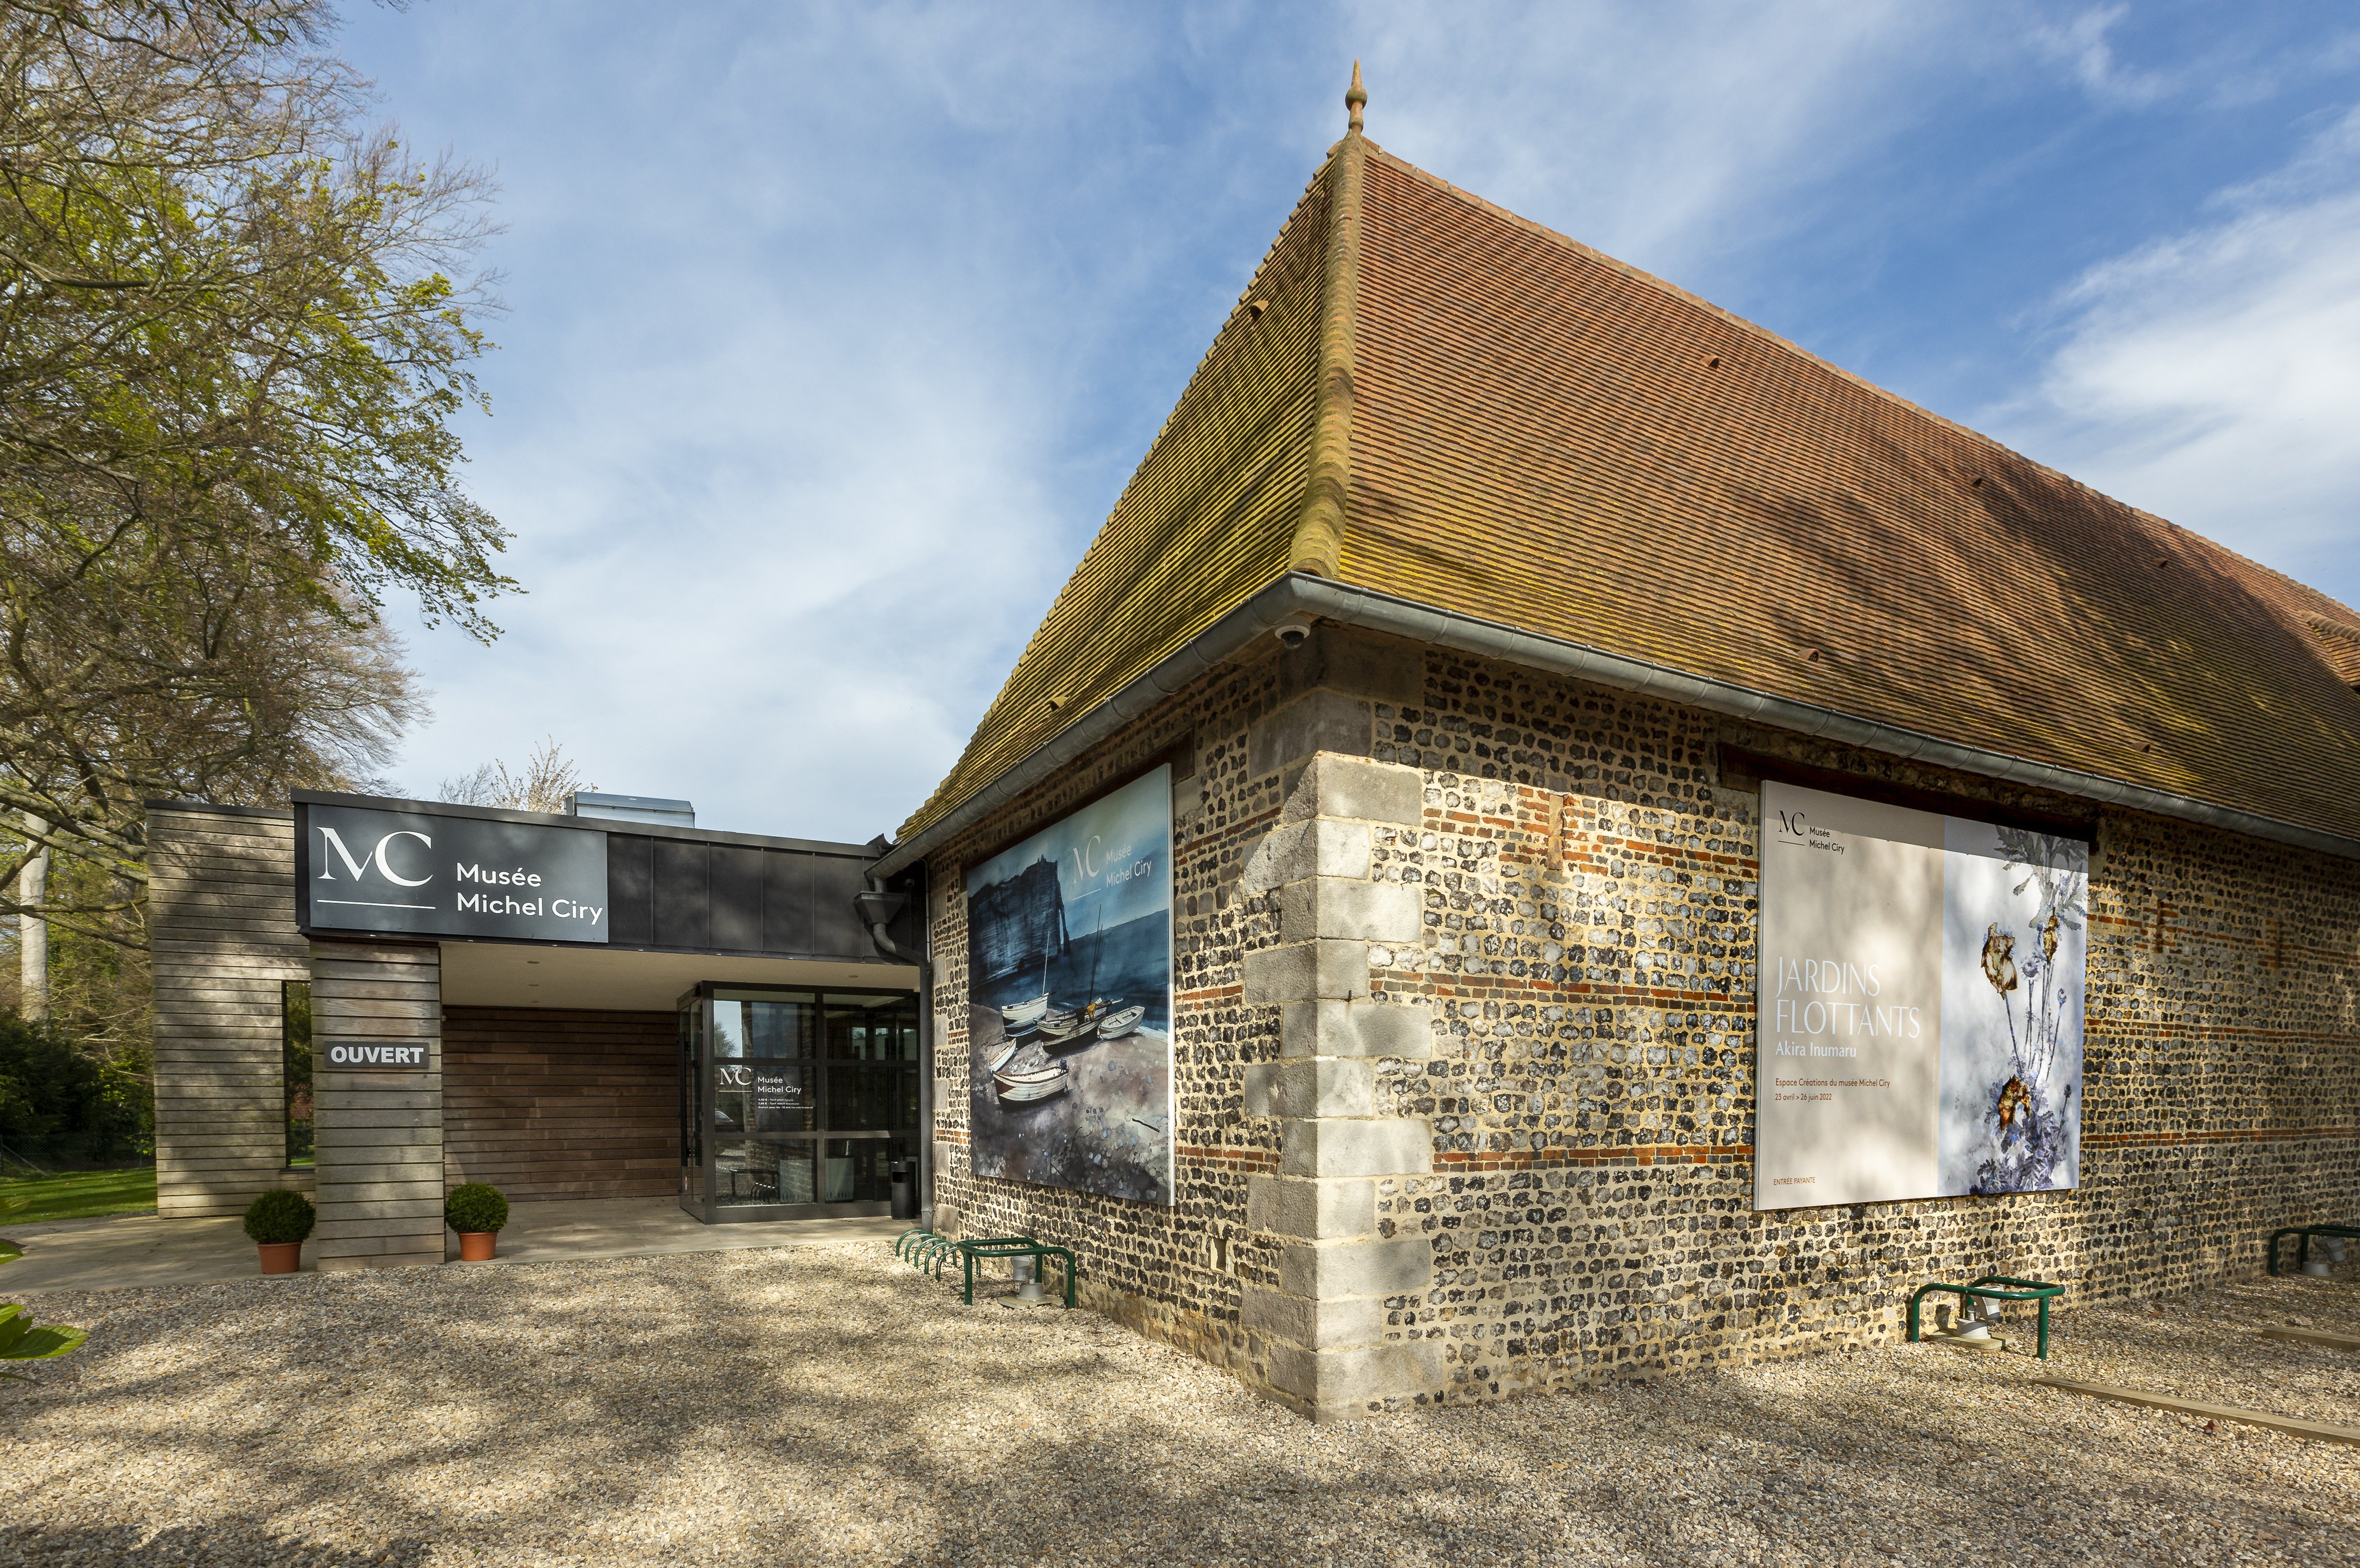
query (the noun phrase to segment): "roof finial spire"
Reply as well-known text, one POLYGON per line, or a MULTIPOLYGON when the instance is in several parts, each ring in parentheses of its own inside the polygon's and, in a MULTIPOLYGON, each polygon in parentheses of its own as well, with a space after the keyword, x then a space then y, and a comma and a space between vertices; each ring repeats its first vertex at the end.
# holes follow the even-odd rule
POLYGON ((1349 113, 1348 132, 1354 134, 1361 133, 1363 126, 1363 109, 1369 98, 1362 83, 1360 63, 1356 58, 1353 65, 1351 82, 1344 99, 1349 113))

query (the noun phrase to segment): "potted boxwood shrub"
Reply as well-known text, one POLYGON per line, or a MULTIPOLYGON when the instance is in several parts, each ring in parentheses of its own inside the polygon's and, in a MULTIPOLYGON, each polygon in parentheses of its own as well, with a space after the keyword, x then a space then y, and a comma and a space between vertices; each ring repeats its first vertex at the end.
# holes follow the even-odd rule
POLYGON ((454 1187, 445 1200, 445 1223, 460 1236, 461 1261, 477 1262, 493 1260, 496 1250, 497 1233, 508 1223, 508 1204, 498 1190, 489 1184, 472 1182, 454 1187))
POLYGON ((290 1274, 299 1271, 301 1245, 312 1230, 316 1213, 313 1204, 300 1192, 279 1188, 261 1194, 246 1209, 244 1219, 245 1232, 258 1245, 262 1274, 268 1275, 290 1274))

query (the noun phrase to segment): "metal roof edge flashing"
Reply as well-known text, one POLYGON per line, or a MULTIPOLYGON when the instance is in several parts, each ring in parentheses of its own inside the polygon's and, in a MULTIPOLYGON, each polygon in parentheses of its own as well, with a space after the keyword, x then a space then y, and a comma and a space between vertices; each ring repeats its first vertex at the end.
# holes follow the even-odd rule
POLYGON ((1302 573, 1292 573, 1273 582, 938 819, 896 846, 872 870, 888 877, 1042 780, 1291 616, 1305 614, 1688 705, 1890 755, 2358 861, 2360 840, 2143 785, 1992 751, 1620 654, 1302 573))
POLYGON ((173 797, 148 797, 141 800, 142 811, 149 813, 163 811, 240 817, 260 819, 292 822, 293 810, 211 802, 173 797))
POLYGON ((527 811, 392 796, 374 796, 298 788, 290 792, 290 802, 300 805, 322 805, 386 811, 411 811, 451 817, 552 827, 624 836, 770 849, 865 861, 874 853, 870 846, 703 828, 683 828, 657 823, 527 811))

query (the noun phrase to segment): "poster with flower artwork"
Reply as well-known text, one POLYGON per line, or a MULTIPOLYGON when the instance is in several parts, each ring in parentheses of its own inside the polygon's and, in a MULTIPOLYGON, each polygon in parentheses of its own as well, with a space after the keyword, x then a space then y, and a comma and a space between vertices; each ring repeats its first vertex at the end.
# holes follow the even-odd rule
POLYGON ((2089 856, 2082 839, 1879 803, 1772 781, 1764 783, 1757 1008, 1755 1208, 1773 1209, 2074 1188, 2078 1186, 2089 856))

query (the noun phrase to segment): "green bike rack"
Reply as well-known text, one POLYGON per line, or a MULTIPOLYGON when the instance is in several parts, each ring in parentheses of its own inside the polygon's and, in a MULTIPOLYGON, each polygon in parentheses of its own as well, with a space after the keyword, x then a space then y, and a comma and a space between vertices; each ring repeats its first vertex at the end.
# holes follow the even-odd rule
POLYGON ((1985 1275, 1966 1285, 1932 1281, 1918 1288, 1911 1297, 1907 1312, 1907 1342, 1920 1342, 1920 1304, 1927 1294, 1939 1291, 1951 1292, 1961 1297, 2009 1301, 2037 1300, 2038 1304, 2038 1358, 2048 1358, 2049 1328, 2049 1310, 2050 1301, 2062 1296, 2065 1287, 2056 1283, 1985 1275))
POLYGON ((917 1228, 901 1234, 895 1241, 895 1255, 920 1272, 929 1272, 936 1278, 940 1277, 942 1261, 957 1248, 958 1243, 923 1228, 917 1228))
POLYGON ((2280 1274, 2279 1261, 2280 1243, 2288 1236, 2294 1235, 2301 1238, 2296 1267, 2299 1273, 2308 1262, 2312 1237, 2340 1237, 2347 1239, 2360 1239, 2360 1227, 2342 1224, 2315 1224, 2282 1228, 2275 1232, 2268 1242, 2267 1254, 2268 1272, 2273 1277, 2280 1274))
POLYGON ((896 1256, 922 1273, 930 1273, 939 1280, 944 1264, 954 1254, 963 1259, 965 1304, 972 1305, 977 1260, 1031 1256, 1038 1261, 1055 1256, 1064 1265, 1066 1309, 1075 1308, 1076 1268, 1074 1255, 1066 1248, 1041 1244, 1029 1237, 1001 1237, 959 1242, 919 1227, 901 1234, 893 1244, 896 1256))
POLYGON ((979 1259, 1032 1257, 1037 1262, 1054 1255, 1064 1263, 1066 1309, 1071 1310, 1076 1304, 1076 1266, 1074 1255, 1066 1248, 1041 1244, 1030 1237, 1017 1236, 982 1239, 958 1243, 956 1249, 963 1255, 965 1275, 964 1303, 972 1306, 976 1264, 979 1259))

